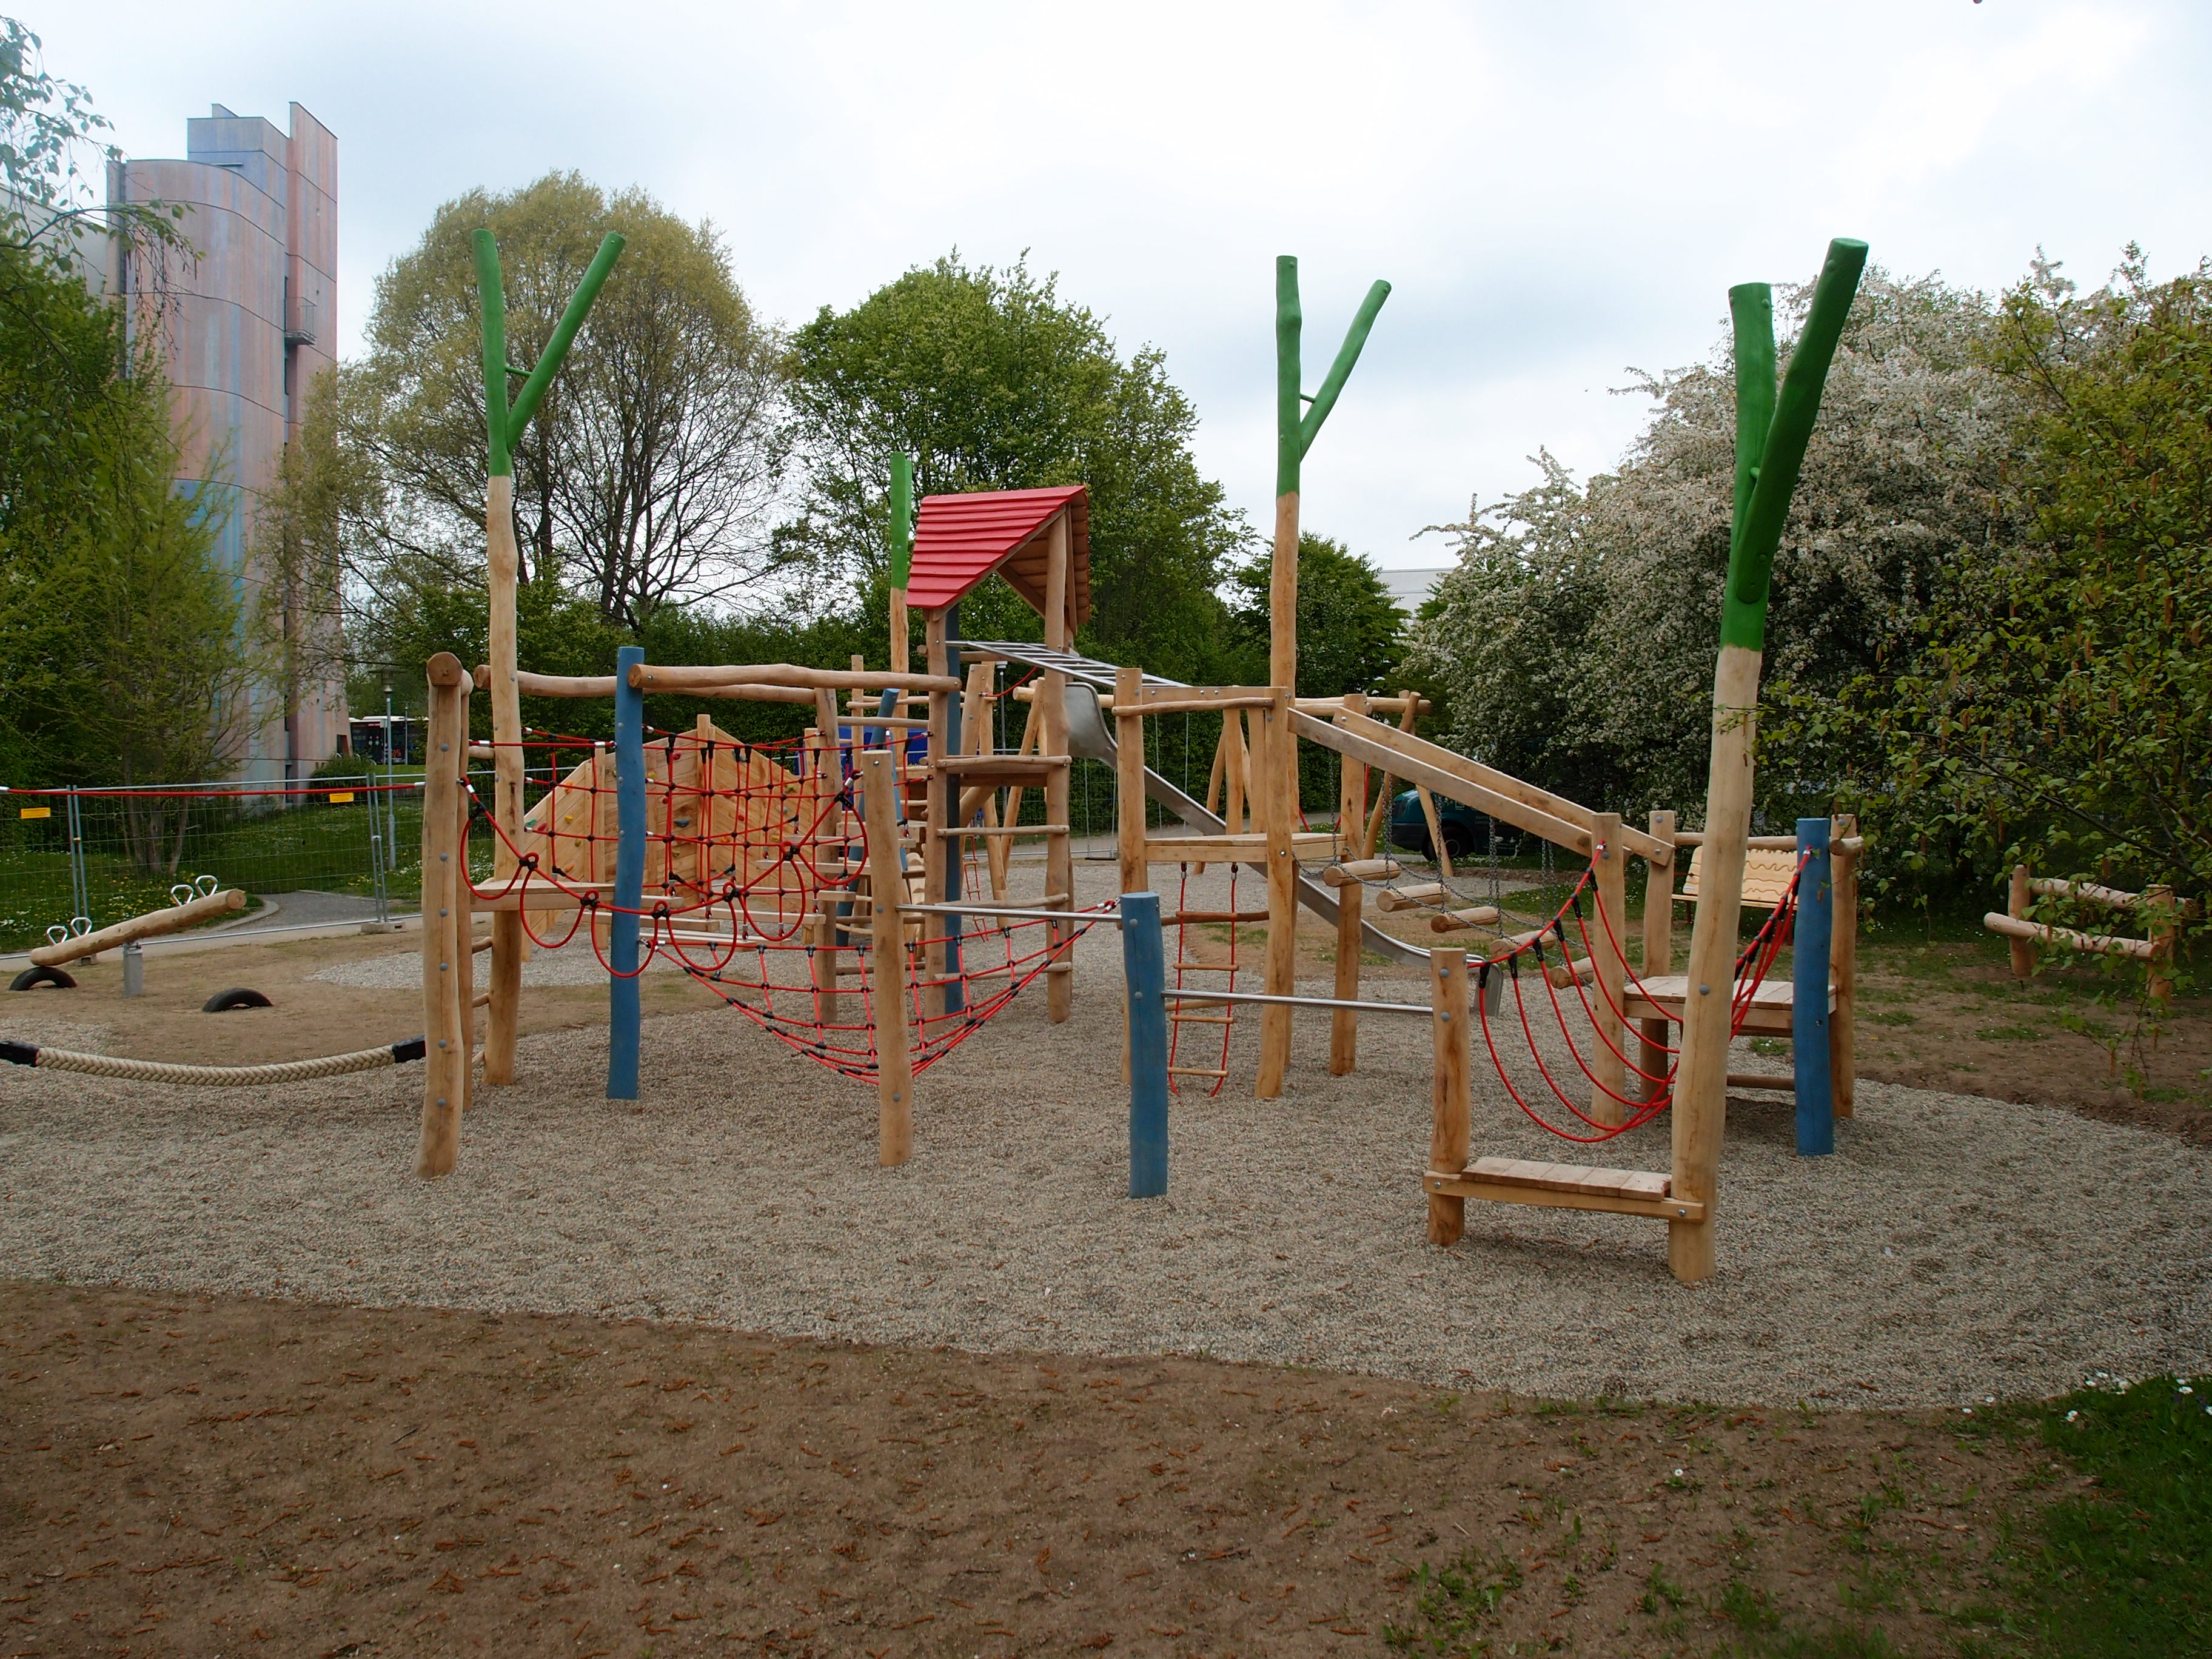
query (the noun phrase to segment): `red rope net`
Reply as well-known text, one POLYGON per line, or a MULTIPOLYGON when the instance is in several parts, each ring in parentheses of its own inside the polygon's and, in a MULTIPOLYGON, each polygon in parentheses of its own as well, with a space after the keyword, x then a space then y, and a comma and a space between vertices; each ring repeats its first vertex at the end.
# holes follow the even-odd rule
MULTIPOLYGON (((1627 1017, 1626 990, 1650 1000, 1650 990, 1629 963, 1614 920, 1606 910, 1593 867, 1585 871, 1550 920, 1517 945, 1480 964, 1476 1002, 1487 1053, 1499 1079, 1517 1107, 1535 1124, 1562 1139, 1583 1145, 1601 1145, 1650 1122, 1671 1106, 1679 1054, 1677 1045, 1648 1038, 1624 1045, 1613 1040, 1608 1026, 1626 1034, 1634 1023, 1627 1017), (1565 1091, 1537 1036, 1540 1018, 1533 1021, 1524 988, 1523 959, 1529 961, 1543 987, 1559 1042, 1595 1092, 1626 1109, 1626 1120, 1618 1124, 1601 1123, 1565 1091), (1501 972, 1507 977, 1529 1064, 1541 1085, 1524 1076, 1517 1083, 1491 1018, 1490 981, 1501 972), (1626 1094, 1602 1081, 1577 1037, 1561 988, 1571 988, 1581 1024, 1644 1088, 1626 1094), (1570 916, 1582 946, 1583 965, 1601 949, 1622 964, 1625 994, 1618 1001, 1601 975, 1580 972, 1567 939, 1570 916), (1571 1114, 1579 1128, 1553 1122, 1530 1099, 1546 1091, 1571 1114), (1647 1071, 1639 1060, 1648 1048, 1669 1056, 1664 1073, 1647 1071), (1586 894, 1603 935, 1602 946, 1594 942, 1583 902, 1586 894), (1595 984, 1609 1018, 1601 1019, 1589 992, 1595 984), (1554 941, 1553 961, 1546 961, 1546 938, 1554 941)), ((1794 876, 1784 896, 1735 961, 1731 1007, 1731 1035, 1740 1032, 1783 945, 1789 940, 1796 909, 1799 876, 1794 876)), ((1652 1000, 1667 1023, 1680 1025, 1682 1017, 1652 1000)))
MULTIPOLYGON (((696 732, 653 732, 645 747, 646 834, 642 902, 633 909, 615 903, 613 878, 618 839, 614 757, 604 744, 535 732, 522 744, 526 755, 544 754, 560 781, 528 810, 520 837, 508 838, 471 787, 472 823, 483 825, 512 874, 472 884, 479 898, 515 896, 526 935, 538 949, 560 950, 581 939, 610 976, 609 919, 620 915, 639 917, 639 973, 658 962, 682 972, 787 1047, 848 1079, 872 1082, 878 1072, 874 907, 884 899, 902 907, 921 902, 920 859, 903 842, 888 895, 873 890, 891 859, 874 861, 862 809, 854 736, 742 744, 703 724, 696 732)), ((1067 922, 913 913, 902 916, 897 957, 915 1073, 942 1060, 1073 948, 1073 939, 1098 918, 1072 911, 1067 922)), ((902 750, 896 750, 897 815, 902 825, 922 794, 902 750)), ((963 892, 982 860, 963 859, 963 892)))

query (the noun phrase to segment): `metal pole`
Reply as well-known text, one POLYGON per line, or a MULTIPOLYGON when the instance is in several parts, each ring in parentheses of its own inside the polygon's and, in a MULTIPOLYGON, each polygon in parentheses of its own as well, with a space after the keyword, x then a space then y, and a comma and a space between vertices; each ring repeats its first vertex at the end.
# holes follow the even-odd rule
POLYGON ((1168 1187, 1169 1073, 1164 945, 1159 896, 1154 891, 1122 893, 1120 902, 1130 1052, 1129 1195, 1132 1199, 1164 1197, 1168 1187))
POLYGON ((71 917, 81 915, 92 922, 88 873, 85 868, 80 799, 76 786, 70 785, 67 795, 67 817, 72 886, 71 917))
POLYGON ((380 927, 387 924, 389 920, 384 852, 381 832, 383 819, 381 807, 373 787, 374 775, 372 771, 364 776, 368 796, 368 817, 376 922, 380 927))
POLYGON ((1834 1152, 1833 1097, 1828 1027, 1833 896, 1830 850, 1831 821, 1826 815, 1797 820, 1797 838, 1801 860, 1793 949, 1792 1033, 1797 1150, 1801 1156, 1823 1156, 1834 1152))
POLYGON ((616 742, 617 837, 613 902, 617 908, 610 921, 610 1049, 607 1098, 634 1101, 639 1097, 639 1051, 641 1016, 638 928, 646 853, 646 797, 643 750, 643 693, 629 684, 629 668, 644 661, 645 653, 641 646, 618 648, 616 682, 616 742))
POLYGON ((386 708, 384 718, 384 759, 386 773, 386 853, 392 870, 397 870, 398 842, 396 819, 396 794, 392 787, 394 781, 392 742, 393 735, 392 690, 390 683, 385 685, 386 708))

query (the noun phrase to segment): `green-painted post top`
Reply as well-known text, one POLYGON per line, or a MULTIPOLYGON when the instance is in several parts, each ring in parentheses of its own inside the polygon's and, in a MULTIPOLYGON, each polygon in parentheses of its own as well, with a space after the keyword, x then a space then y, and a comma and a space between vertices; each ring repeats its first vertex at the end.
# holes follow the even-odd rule
POLYGON ((1771 286, 1765 283, 1744 283, 1729 289, 1734 347, 1735 394, 1735 444, 1730 540, 1731 555, 1745 519, 1771 425, 1776 393, 1777 362, 1771 286))
POLYGON ((1356 313, 1328 374, 1307 409, 1303 409, 1301 346, 1302 317, 1296 257, 1285 255, 1277 259, 1278 445, 1278 497, 1299 489, 1302 462, 1334 405, 1364 346, 1376 317, 1392 289, 1389 282, 1374 282, 1356 313))
POLYGON ((896 453, 890 458, 889 507, 889 545, 891 588, 902 591, 908 585, 913 544, 914 507, 912 459, 904 453, 896 453))
POLYGON ((480 228, 472 235, 482 311, 488 440, 488 471, 493 476, 511 475, 513 444, 543 399, 593 302, 625 246, 625 239, 613 232, 605 236, 541 356, 510 406, 507 393, 508 374, 504 330, 503 292, 495 239, 489 228, 480 228))
POLYGON ((502 283, 495 240, 489 228, 480 228, 474 232, 472 242, 480 301, 482 345, 489 455, 488 473, 495 477, 511 474, 502 283))
POLYGON ((1276 341, 1278 362, 1278 497, 1298 491, 1303 446, 1301 430, 1301 345, 1302 319, 1297 258, 1284 254, 1276 262, 1276 341))
POLYGON ((1746 507, 1733 529, 1728 588, 1723 605, 1721 644, 1762 650, 1771 566, 1824 390, 1826 379, 1868 256, 1866 242, 1838 238, 1831 243, 1806 319, 1782 382, 1746 507))

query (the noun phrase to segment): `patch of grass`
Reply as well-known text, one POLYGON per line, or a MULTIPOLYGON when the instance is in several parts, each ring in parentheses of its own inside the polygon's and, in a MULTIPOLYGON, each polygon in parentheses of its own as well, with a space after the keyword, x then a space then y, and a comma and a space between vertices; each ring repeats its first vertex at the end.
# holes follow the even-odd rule
POLYGON ((1480 1631, 1523 1581, 1521 1569, 1507 1558, 1486 1559, 1475 1550, 1468 1550, 1440 1566, 1425 1562, 1414 1569, 1408 1582, 1416 1593, 1411 1623, 1385 1622, 1382 1634, 1388 1645, 1401 1652, 1437 1656, 1465 1655, 1486 1646, 1480 1631))
POLYGON ((1918 1016, 1908 1012, 1898 1010, 1882 1012, 1865 1014, 1861 1018, 1869 1024, 1900 1027, 1910 1026, 1917 1024, 1918 1016))
POLYGON ((2044 1510, 2015 1559, 2009 1590, 2044 1652, 2075 1659, 2212 1652, 2212 1391, 2171 1376, 2085 1389, 2032 1412, 2045 1442, 2097 1483, 2093 1491, 2061 1498, 2044 1510))
POLYGON ((1995 1042, 2033 1042, 2044 1040, 2051 1034, 2047 1028, 2034 1025, 2021 1024, 1978 1028, 1973 1035, 1979 1040, 1995 1042))
POLYGON ((1820 1632, 1780 1631, 1759 1632, 1743 1643, 1723 1650, 1732 1659, 1903 1659, 1900 1652, 1878 1627, 1836 1625, 1820 1632))

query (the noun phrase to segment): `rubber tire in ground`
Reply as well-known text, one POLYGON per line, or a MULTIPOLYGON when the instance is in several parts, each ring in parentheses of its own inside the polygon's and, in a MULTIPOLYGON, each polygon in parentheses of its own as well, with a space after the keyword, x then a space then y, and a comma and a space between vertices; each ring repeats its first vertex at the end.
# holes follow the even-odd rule
POLYGON ((1468 858, 1475 851, 1471 833, 1457 824, 1448 824, 1444 827, 1443 840, 1445 849, 1450 859, 1455 861, 1468 858))
POLYGON ((49 985, 60 989, 76 988, 76 982, 72 976, 55 967, 32 966, 24 969, 13 978, 9 986, 10 991, 23 992, 32 990, 41 985, 49 985))
POLYGON ((202 1012, 216 1013, 239 1009, 270 1007, 274 1005, 264 994, 248 988, 231 988, 212 996, 203 1005, 202 1012))

